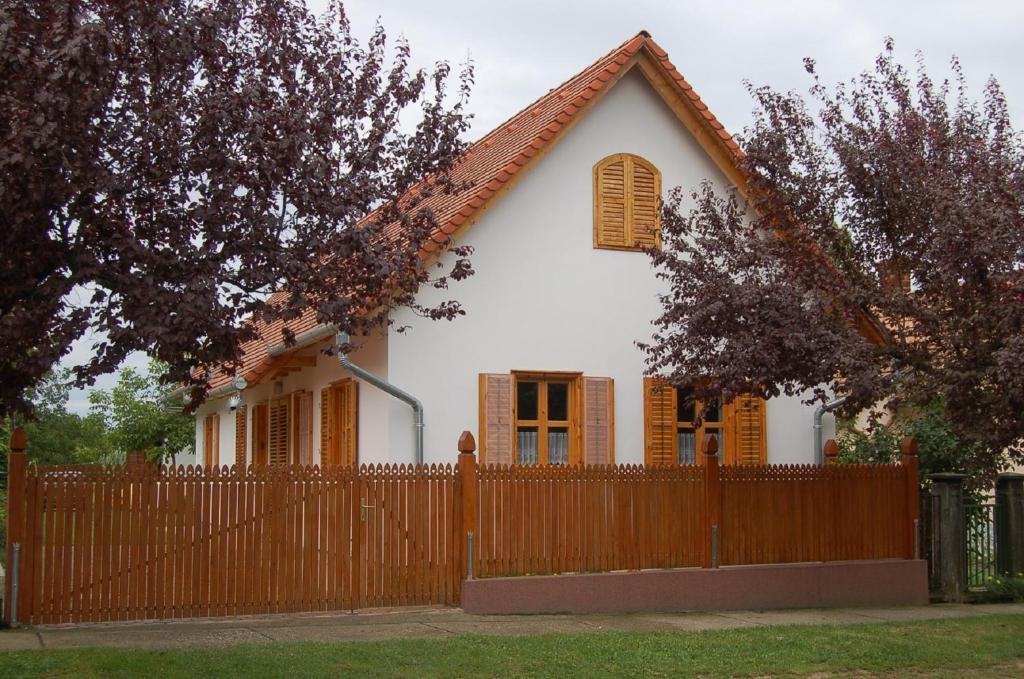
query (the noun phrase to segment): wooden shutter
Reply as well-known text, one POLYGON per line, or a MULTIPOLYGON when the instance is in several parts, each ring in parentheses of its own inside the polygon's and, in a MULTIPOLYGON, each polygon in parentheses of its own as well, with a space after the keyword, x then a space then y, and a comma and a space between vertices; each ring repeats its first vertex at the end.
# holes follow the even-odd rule
POLYGON ((297 391, 292 394, 290 406, 291 418, 291 432, 289 450, 289 464, 312 465, 312 393, 303 391, 297 391))
POLYGON ((350 378, 321 390, 321 409, 320 413, 321 433, 321 464, 340 465, 356 465, 358 460, 358 382, 350 378))
POLYGON ((239 406, 235 413, 235 465, 240 469, 245 469, 247 461, 246 451, 247 431, 247 406, 243 404, 239 406))
POLYGON ((288 445, 289 433, 288 429, 289 419, 289 399, 285 397, 271 401, 269 411, 269 431, 268 460, 270 465, 284 465, 288 463, 288 445))
POLYGON ((644 248, 658 247, 660 243, 659 214, 660 186, 660 175, 652 166, 637 158, 630 158, 631 181, 630 192, 630 204, 632 245, 644 248))
POLYGON ((751 465, 766 465, 766 404, 764 399, 749 395, 742 395, 735 398, 724 413, 726 422, 726 444, 724 460, 726 464, 751 465))
POLYGON ((614 401, 613 392, 614 384, 612 378, 598 377, 583 377, 583 415, 584 463, 588 465, 600 465, 614 464, 614 401))
POLYGON ((339 450, 338 459, 340 464, 349 465, 357 465, 358 457, 358 382, 349 379, 336 386, 336 391, 339 396, 338 412, 340 413, 340 424, 336 437, 339 442, 339 450))
POLYGON ((252 418, 252 439, 253 461, 253 465, 267 465, 269 460, 269 430, 268 407, 268 403, 261 403, 254 406, 252 418))
POLYGON ((606 159, 597 164, 594 171, 595 195, 595 247, 629 247, 627 240, 627 156, 618 155, 606 159))
POLYGON ((334 390, 329 386, 320 391, 320 447, 321 465, 338 465, 333 444, 333 410, 332 403, 334 396, 334 390))
POLYGON ((479 460, 480 464, 513 464, 512 376, 508 374, 480 374, 479 379, 479 427, 480 437, 479 460))
POLYGON ((677 464, 676 389, 666 386, 657 378, 645 377, 644 382, 645 465, 677 464))
POLYGON ((213 465, 213 415, 207 415, 204 419, 203 450, 204 455, 203 460, 204 466, 209 467, 213 465))
POLYGON ((633 249, 660 246, 660 210, 661 178, 657 168, 642 158, 629 154, 617 154, 601 160, 594 168, 594 247, 633 249))

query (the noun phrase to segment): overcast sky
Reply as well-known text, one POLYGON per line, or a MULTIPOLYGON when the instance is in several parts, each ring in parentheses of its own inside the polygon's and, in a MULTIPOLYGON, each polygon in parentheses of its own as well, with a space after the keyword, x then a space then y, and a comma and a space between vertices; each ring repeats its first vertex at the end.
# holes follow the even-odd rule
MULTIPOLYGON (((948 75, 951 56, 960 57, 972 94, 978 97, 989 75, 996 75, 1006 93, 1017 129, 1024 129, 1024 2, 985 0, 956 2, 907 0, 832 2, 821 0, 777 0, 769 2, 619 0, 615 2, 440 0, 355 0, 346 3, 356 37, 365 41, 378 18, 392 38, 403 34, 410 42, 417 65, 428 66, 441 58, 457 65, 470 57, 475 64, 475 83, 470 108, 475 117, 470 139, 479 137, 643 28, 647 29, 730 132, 741 132, 750 120, 752 105, 742 82, 807 92, 808 78, 801 67, 803 57, 814 57, 825 82, 845 80, 870 67, 888 35, 895 39, 899 60, 910 65, 920 50, 929 73, 936 81, 948 75)), ((88 356, 90 341, 78 342, 68 362, 88 356)), ((82 412, 88 407, 85 392, 74 392, 72 407, 82 412)), ((314 9, 325 7, 327 0, 309 0, 314 9)), ((139 356, 132 364, 144 367, 145 359, 139 356)), ((99 387, 111 384, 110 377, 100 380, 99 387)))

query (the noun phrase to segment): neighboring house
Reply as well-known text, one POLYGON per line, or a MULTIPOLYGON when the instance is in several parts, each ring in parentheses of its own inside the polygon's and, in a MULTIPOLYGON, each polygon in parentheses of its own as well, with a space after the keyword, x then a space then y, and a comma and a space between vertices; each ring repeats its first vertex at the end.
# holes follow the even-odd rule
MULTIPOLYGON (((471 146, 455 170, 456 179, 473 181, 473 187, 456 196, 437 197, 436 209, 445 233, 473 247, 474 275, 448 291, 463 304, 467 315, 451 323, 423 319, 404 309, 393 312, 394 327, 360 339, 351 361, 422 401, 425 414, 423 462, 454 462, 459 434, 468 429, 477 435, 482 463, 691 463, 699 459, 695 448, 706 432, 720 434, 723 463, 812 463, 812 408, 796 398, 738 399, 694 427, 694 412, 675 391, 644 377, 644 356, 634 343, 649 339, 663 287, 641 247, 659 244, 658 197, 673 186, 693 187, 708 178, 724 190, 743 185, 738 146, 647 33, 643 31, 566 82, 552 90, 471 146)), ((334 334, 309 319, 293 327, 299 341, 293 348, 280 345, 280 326, 261 328, 264 339, 247 345, 239 407, 229 411, 233 375, 214 374, 211 399, 197 410, 197 452, 205 463, 409 463, 415 460, 414 418, 410 406, 349 372, 322 350, 334 334)), ((428 305, 441 299, 445 291, 426 289, 420 294, 428 305)), ((835 429, 830 416, 825 423, 827 438, 835 429)))

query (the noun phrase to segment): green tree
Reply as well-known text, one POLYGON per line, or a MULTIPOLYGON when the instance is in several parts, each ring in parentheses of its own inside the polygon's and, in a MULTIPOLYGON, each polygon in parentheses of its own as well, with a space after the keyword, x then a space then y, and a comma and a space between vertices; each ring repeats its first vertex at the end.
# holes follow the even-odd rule
MULTIPOLYGON (((83 416, 68 410, 72 378, 69 370, 63 369, 51 373, 28 395, 35 411, 32 420, 17 423, 24 427, 29 444, 28 451, 28 461, 40 464, 70 464, 114 461, 107 437, 106 425, 101 416, 92 413, 83 416)), ((8 443, 15 421, 6 417, 0 424, 0 445, 3 451, 2 460, 2 472, 6 473, 8 443)))
POLYGON ((173 464, 176 455, 190 454, 194 447, 194 419, 176 410, 169 410, 163 399, 166 388, 161 379, 166 372, 166 366, 154 360, 149 366, 146 374, 141 374, 130 367, 119 371, 117 383, 109 390, 96 390, 90 393, 91 411, 90 417, 97 417, 104 423, 110 448, 121 458, 129 451, 145 450, 150 459, 173 464))
POLYGON ((990 487, 992 474, 1001 470, 1006 463, 1004 458, 1002 466, 992 469, 986 449, 983 445, 966 440, 957 435, 942 400, 935 399, 924 407, 901 413, 888 423, 874 423, 865 431, 857 430, 850 422, 842 425, 836 439, 840 449, 839 461, 843 463, 895 463, 900 455, 900 440, 910 435, 918 441, 921 478, 923 484, 929 474, 944 472, 962 473, 968 475, 967 486, 972 493, 990 487))

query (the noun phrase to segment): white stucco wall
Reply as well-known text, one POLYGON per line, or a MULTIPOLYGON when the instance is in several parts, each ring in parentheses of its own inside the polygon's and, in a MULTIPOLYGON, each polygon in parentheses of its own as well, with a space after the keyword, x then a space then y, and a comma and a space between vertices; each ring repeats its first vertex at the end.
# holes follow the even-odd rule
MULTIPOLYGON (((468 315, 451 322, 425 320, 404 309, 394 315, 394 328, 407 327, 406 331, 368 340, 352 360, 421 399, 425 407, 425 462, 454 462, 458 436, 464 429, 478 434, 478 374, 526 370, 581 371, 584 375, 610 377, 615 381, 615 452, 617 463, 643 462, 643 356, 634 343, 650 338, 651 322, 660 312, 657 295, 661 289, 646 254, 593 248, 593 165, 609 154, 627 152, 643 156, 661 171, 663 192, 676 186, 693 187, 708 177, 724 188, 728 181, 642 76, 635 72, 624 77, 543 159, 469 230, 461 242, 474 247, 472 262, 477 274, 443 292, 427 289, 420 294, 427 305, 452 296, 462 303, 468 315)), ((359 462, 412 462, 413 458, 412 416, 408 406, 366 384, 360 384, 359 462)), ((767 414, 768 463, 812 463, 812 408, 794 397, 769 400, 767 414)), ((281 392, 310 388, 318 413, 320 388, 345 375, 334 358, 320 356, 316 366, 284 378, 281 392)), ((214 407, 221 408, 222 459, 233 459, 234 417, 227 412, 225 398, 199 409, 197 424, 197 450, 202 451, 202 417, 214 407)), ((268 398, 271 384, 246 389, 245 400, 251 404, 268 398)), ((827 416, 825 437, 833 435, 835 422, 827 416)), ((319 419, 314 416, 314 442, 319 445, 319 419)))
MULTIPOLYGON (((473 246, 474 276, 452 287, 450 293, 464 305, 467 315, 451 324, 423 320, 404 310, 396 313, 396 326, 411 326, 407 332, 390 337, 388 363, 392 381, 424 400, 426 413, 426 462, 452 461, 459 432, 478 430, 478 373, 506 373, 514 369, 576 371, 615 379, 615 447, 617 463, 643 462, 643 356, 634 343, 650 337, 651 322, 659 313, 657 295, 661 288, 646 254, 593 248, 593 165, 611 153, 630 152, 648 159, 661 171, 664 192, 676 186, 693 187, 707 177, 725 187, 727 180, 643 77, 634 71, 623 78, 540 162, 469 231, 461 242, 473 246)), ((768 462, 811 462, 811 409, 795 399, 779 398, 768 404, 768 462)), ((406 409, 392 408, 390 460, 410 461, 410 417, 406 409)), ((428 290, 422 296, 428 303, 444 296, 428 290)))

